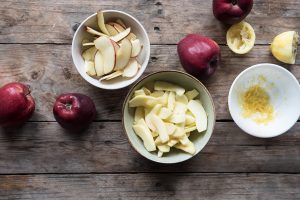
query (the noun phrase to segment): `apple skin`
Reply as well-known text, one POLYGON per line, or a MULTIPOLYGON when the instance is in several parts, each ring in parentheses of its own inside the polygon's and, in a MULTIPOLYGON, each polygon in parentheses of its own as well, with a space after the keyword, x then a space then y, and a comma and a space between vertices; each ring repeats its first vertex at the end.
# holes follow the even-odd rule
POLYGON ((64 128, 71 131, 75 131, 76 132, 81 131, 88 127, 89 125, 94 119, 96 115, 96 110, 95 105, 91 98, 85 95, 77 93, 66 93, 59 96, 54 104, 53 111, 54 116, 57 122, 64 128))
POLYGON ((189 34, 178 43, 177 48, 178 54, 182 65, 186 72, 200 79, 204 79, 210 77, 215 71, 219 65, 220 59, 220 48, 218 44, 213 40, 208 37, 203 36, 199 34, 189 34))
POLYGON ((12 82, 7 84, 0 88, 0 125, 4 127, 16 126, 20 125, 25 122, 33 115, 35 108, 35 102, 33 98, 30 94, 30 88, 27 86, 21 83, 16 82, 12 82))
POLYGON ((239 22, 243 20, 250 12, 253 6, 253 0, 213 0, 213 12, 215 17, 220 21, 227 24, 234 24, 239 22))

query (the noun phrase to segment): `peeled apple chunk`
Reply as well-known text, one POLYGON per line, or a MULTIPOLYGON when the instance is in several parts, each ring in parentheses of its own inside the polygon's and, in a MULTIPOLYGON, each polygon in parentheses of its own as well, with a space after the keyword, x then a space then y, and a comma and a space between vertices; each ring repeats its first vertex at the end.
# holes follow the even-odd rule
POLYGON ((182 96, 184 94, 185 90, 185 89, 177 85, 171 83, 160 81, 156 81, 154 84, 154 89, 158 91, 162 90, 165 91, 175 92, 177 95, 182 96))
POLYGON ((280 34, 275 37, 271 45, 271 51, 274 57, 280 61, 289 64, 295 64, 296 57, 299 37, 298 33, 295 31, 288 31, 280 34))
POLYGON ((150 119, 152 124, 153 124, 159 135, 159 137, 162 142, 163 143, 167 142, 169 140, 169 136, 167 130, 167 129, 163 121, 156 115, 150 115, 150 119))
POLYGON ((180 149, 193 155, 194 153, 195 155, 196 150, 194 145, 190 140, 186 145, 180 144, 182 143, 177 143, 174 147, 178 149, 180 149))
POLYGON ((238 54, 245 54, 247 53, 253 48, 255 41, 256 38, 254 30, 250 24, 246 22, 242 21, 242 22, 232 25, 227 32, 226 38, 227 40, 227 44, 232 51, 238 54))
POLYGON ((195 116, 196 120, 196 125, 198 132, 202 132, 206 130, 207 128, 207 115, 200 101, 198 100, 192 100, 188 103, 187 107, 191 113, 195 116))
POLYGON ((149 96, 143 95, 139 95, 135 97, 129 101, 129 107, 137 107, 141 106, 146 107, 152 107, 154 104, 155 106, 156 98, 149 96))
POLYGON ((156 150, 156 146, 154 140, 150 131, 147 127, 143 126, 144 125, 136 124, 138 125, 133 125, 133 128, 135 132, 143 141, 144 145, 148 152, 149 151, 154 151, 156 150))

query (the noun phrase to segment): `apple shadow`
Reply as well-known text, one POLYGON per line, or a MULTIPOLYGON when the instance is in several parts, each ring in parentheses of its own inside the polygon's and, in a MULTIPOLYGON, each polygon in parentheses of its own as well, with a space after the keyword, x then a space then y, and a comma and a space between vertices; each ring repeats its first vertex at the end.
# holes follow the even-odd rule
POLYGON ((25 129, 26 129, 26 123, 12 127, 0 127, 0 135, 3 135, 7 140, 12 141, 19 137, 23 134, 25 129))

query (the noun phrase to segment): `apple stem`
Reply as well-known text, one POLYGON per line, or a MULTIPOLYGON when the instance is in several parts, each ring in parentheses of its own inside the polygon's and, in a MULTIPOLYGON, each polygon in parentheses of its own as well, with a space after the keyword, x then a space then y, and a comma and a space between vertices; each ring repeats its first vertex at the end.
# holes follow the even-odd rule
POLYGON ((66 106, 67 109, 70 110, 71 110, 72 106, 72 104, 67 103, 66 106))
POLYGON ((27 90, 25 94, 25 96, 29 95, 31 92, 30 85, 25 85, 27 86, 27 90))
POLYGON ((235 5, 237 4, 238 0, 232 0, 232 4, 235 5))

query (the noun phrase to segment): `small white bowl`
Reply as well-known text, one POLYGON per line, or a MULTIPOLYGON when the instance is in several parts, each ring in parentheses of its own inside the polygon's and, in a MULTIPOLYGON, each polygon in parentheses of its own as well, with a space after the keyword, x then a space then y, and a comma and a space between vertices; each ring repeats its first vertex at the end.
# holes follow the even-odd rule
POLYGON ((120 77, 110 81, 101 82, 98 80, 93 78, 86 74, 84 67, 84 61, 82 57, 82 52, 89 47, 82 47, 82 39, 92 39, 93 36, 86 32, 86 26, 99 30, 97 23, 97 14, 95 13, 84 20, 80 25, 74 35, 72 43, 72 58, 77 70, 82 77, 88 82, 93 85, 99 88, 105 89, 112 90, 123 88, 131 84, 137 80, 141 76, 145 70, 148 64, 150 56, 150 42, 146 31, 142 25, 137 19, 130 15, 124 12, 115 10, 103 10, 105 21, 108 22, 113 21, 117 19, 121 19, 127 27, 131 27, 131 32, 133 32, 141 42, 143 46, 142 50, 137 58, 137 59, 141 65, 141 67, 136 75, 132 78, 126 78, 120 77))
POLYGON ((297 121, 300 115, 300 87, 298 81, 293 74, 284 68, 274 64, 264 63, 252 66, 240 73, 234 81, 230 89, 228 99, 229 110, 232 117, 236 124, 244 131, 253 136, 264 138, 274 137, 282 134, 289 130, 297 121), (257 124, 252 118, 244 118, 242 114, 242 108, 239 102, 240 95, 246 91, 249 87, 259 83, 262 87, 266 88, 271 100, 274 110, 274 119, 266 124, 257 124), (261 81, 261 76, 262 76, 267 80, 261 81))

